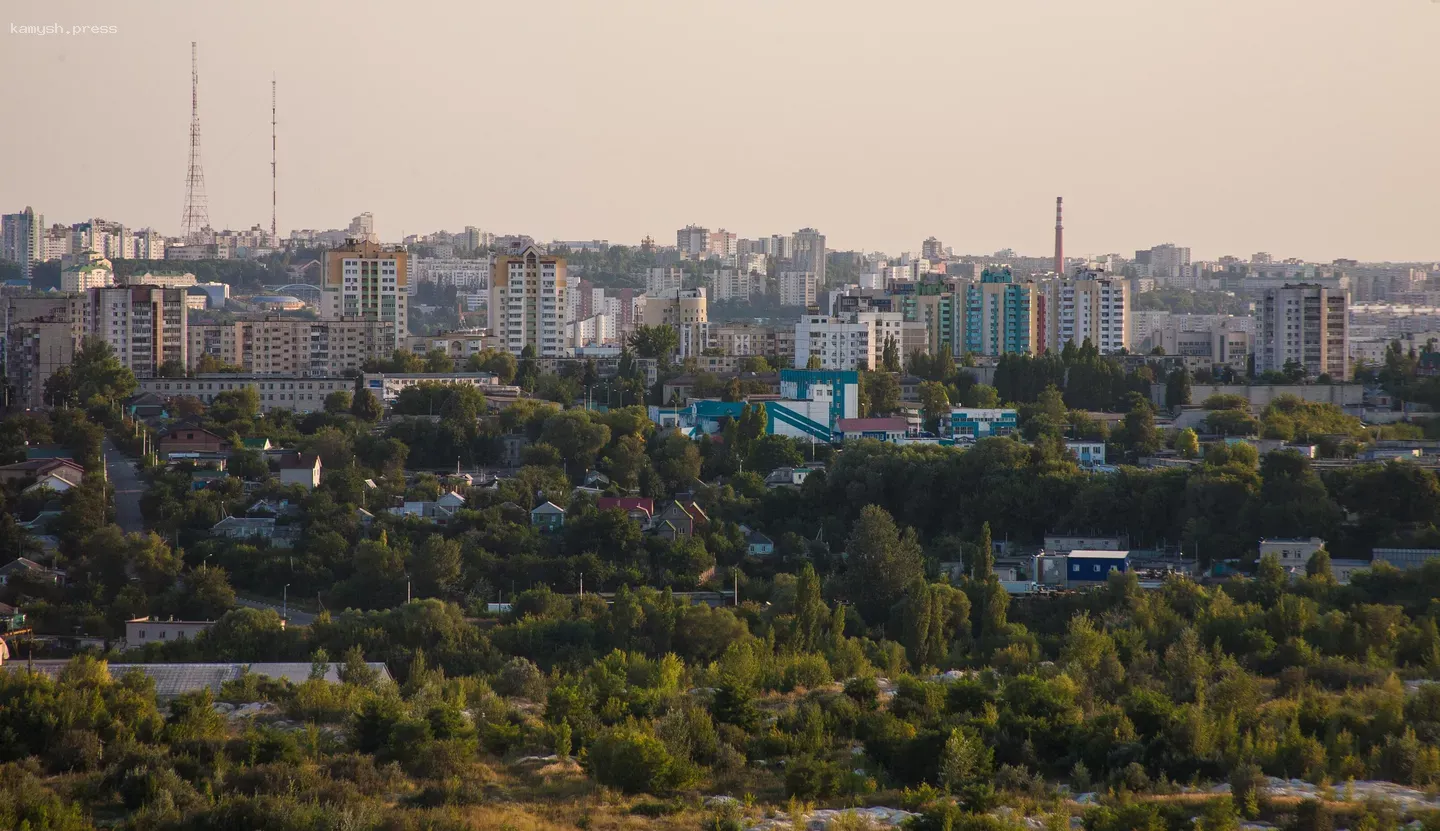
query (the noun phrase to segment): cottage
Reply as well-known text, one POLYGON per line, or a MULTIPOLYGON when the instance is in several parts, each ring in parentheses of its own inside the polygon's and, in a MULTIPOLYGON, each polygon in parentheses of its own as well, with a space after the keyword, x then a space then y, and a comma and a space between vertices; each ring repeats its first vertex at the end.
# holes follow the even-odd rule
POLYGON ((46 489, 59 493, 63 493, 79 485, 83 478, 83 471, 72 465, 59 465, 39 476, 35 482, 24 489, 24 494, 46 489))
POLYGON ((280 461, 280 480, 282 485, 300 485, 310 490, 319 487, 321 480, 322 464, 318 454, 300 454, 296 453, 286 457, 280 461))
POLYGON ((767 557, 774 554, 774 543, 771 538, 757 531, 750 531, 746 538, 747 554, 753 557, 767 557))
POLYGON ((697 528, 708 522, 708 518, 696 503, 673 500, 665 504, 655 516, 652 529, 658 535, 672 540, 682 537, 692 536, 697 528))
POLYGON ((36 582, 45 582, 58 584, 63 582, 64 573, 55 569, 48 568, 28 558, 20 557, 0 567, 0 585, 7 585, 11 578, 18 577, 36 582))
POLYGON ((0 466, 0 483, 20 482, 32 480, 40 480, 53 473, 64 471, 61 475, 67 482, 78 483, 84 475, 84 468, 72 459, 64 458, 38 458, 0 466))
POLYGON ((274 516, 269 517, 226 517, 212 527, 211 532, 214 536, 238 540, 253 540, 257 538, 279 548, 290 548, 298 537, 300 527, 296 525, 278 525, 274 516))
POLYGON ((171 453, 194 453, 219 454, 226 450, 228 443, 222 436, 202 428, 190 426, 172 428, 161 435, 156 442, 157 451, 162 458, 168 458, 171 453))
POLYGON ((625 512, 630 519, 638 523, 642 526, 649 526, 654 514, 654 502, 652 498, 644 497, 602 497, 597 500, 597 508, 602 511, 613 509, 619 509, 625 512))
POLYGON ((551 502, 547 501, 530 511, 531 525, 543 532, 549 532, 563 528, 565 513, 563 509, 551 502))

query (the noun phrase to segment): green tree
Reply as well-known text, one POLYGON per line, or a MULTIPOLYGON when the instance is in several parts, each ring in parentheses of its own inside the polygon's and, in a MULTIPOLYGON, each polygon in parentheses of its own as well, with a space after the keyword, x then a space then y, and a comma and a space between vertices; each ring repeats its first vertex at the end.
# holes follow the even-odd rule
POLYGON ((786 436, 775 434, 766 434, 751 442, 746 460, 747 469, 763 474, 780 467, 801 465, 804 459, 794 440, 786 436))
POLYGON ((445 349, 436 347, 428 351, 424 357, 425 363, 423 372, 434 373, 453 373, 456 365, 453 360, 445 349))
POLYGON ((1176 368, 1169 373, 1166 380, 1165 403, 1167 409, 1172 410, 1191 403, 1192 380, 1189 371, 1184 368, 1176 368))
POLYGON ((980 537, 975 547, 973 559, 970 569, 970 575, 975 581, 985 582, 994 577, 994 565, 993 540, 990 526, 988 521, 983 523, 980 537))
POLYGON ((868 505, 863 508, 846 544, 847 563, 846 580, 849 594, 867 621, 880 622, 916 579, 923 577, 923 565, 920 547, 912 528, 901 532, 888 512, 876 505, 868 505))
POLYGON ((900 386, 894 375, 887 371, 863 372, 862 379, 870 403, 869 414, 873 416, 888 415, 895 412, 900 408, 901 398, 900 386))
POLYGON ((950 733, 943 748, 940 763, 940 783, 950 792, 957 793, 978 781, 989 777, 993 758, 993 751, 980 736, 965 728, 953 728, 950 733))
POLYGON ((1185 428, 1176 435, 1175 448, 1183 458, 1192 459, 1199 455, 1199 445, 1197 432, 1190 428, 1185 428))
POLYGON ((607 425, 593 420, 588 412, 581 410, 568 410, 555 415, 546 420, 541 435, 541 440, 555 447, 565 461, 568 469, 572 474, 579 474, 593 466, 596 455, 609 443, 611 432, 607 425))
POLYGON ((350 392, 346 390, 337 390, 327 395, 324 401, 324 408, 325 412, 334 415, 344 414, 350 412, 352 404, 352 396, 350 392))
POLYGON ((995 387, 983 384, 975 384, 969 389, 964 397, 964 404, 968 407, 984 409, 993 409, 1000 406, 1000 399, 998 391, 995 387))
POLYGON ((458 584, 461 574, 461 547, 459 541, 446 539, 439 535, 431 534, 413 556, 411 570, 415 585, 415 594, 424 597, 443 597, 450 593, 458 584))
POLYGON ((637 327, 630 337, 628 344, 640 357, 658 360, 662 366, 668 366, 679 345, 678 333, 674 327, 668 325, 642 326, 637 327))
POLYGON ((1330 555, 1322 546, 1307 561, 1306 571, 1309 578, 1327 584, 1333 585, 1335 581, 1330 555))
POLYGON ((882 355, 882 368, 887 373, 897 373, 902 371, 902 367, 899 347, 893 336, 887 336, 884 345, 882 355))
POLYGON ((354 395, 350 410, 351 414, 361 421, 371 423, 378 421, 383 414, 383 407, 377 397, 370 390, 361 388, 354 395))
POLYGON ((935 433, 939 432, 942 419, 948 417, 950 410, 950 403, 946 387, 942 383, 935 381, 926 381, 921 383, 919 390, 920 401, 925 421, 926 430, 935 433))
POLYGON ((518 363, 514 355, 505 351, 490 349, 486 349, 478 353, 471 355, 467 361, 466 367, 469 372, 489 372, 494 373, 502 384, 510 384, 514 379, 518 371, 518 363))
POLYGON ((138 385, 133 373, 121 363, 108 343, 97 337, 86 337, 82 342, 69 367, 70 380, 73 385, 74 403, 85 405, 97 398, 110 402, 118 402, 130 396, 138 385))
POLYGON ((807 360, 805 368, 808 370, 821 370, 824 368, 822 358, 817 354, 811 354, 807 360))
POLYGON ((661 793, 683 782, 675 763, 664 743, 653 735, 632 727, 616 727, 601 735, 589 749, 588 762, 592 774, 600 784, 629 793, 661 793))
POLYGON ((796 649, 803 652, 816 651, 821 646, 822 626, 829 614, 828 610, 820 595, 820 582, 812 564, 807 562, 802 568, 796 583, 795 614, 796 618, 796 649))

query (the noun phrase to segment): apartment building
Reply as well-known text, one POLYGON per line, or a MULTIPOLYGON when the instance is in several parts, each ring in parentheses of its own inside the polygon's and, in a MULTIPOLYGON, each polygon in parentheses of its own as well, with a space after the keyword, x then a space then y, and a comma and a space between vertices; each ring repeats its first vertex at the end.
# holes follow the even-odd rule
POLYGON ((284 375, 298 377, 317 377, 338 376, 350 371, 361 371, 367 360, 387 358, 393 351, 395 340, 393 323, 367 318, 315 321, 267 315, 264 319, 238 321, 227 324, 197 324, 190 327, 189 355, 192 369, 198 365, 202 355, 208 355, 257 375, 284 375))
POLYGON ((173 379, 152 377, 139 379, 138 392, 153 393, 162 397, 186 396, 193 397, 208 405, 222 392, 247 389, 254 389, 259 397, 261 411, 282 410, 304 413, 322 410, 326 396, 335 391, 354 391, 356 381, 347 377, 310 378, 279 378, 272 376, 215 373, 197 375, 192 378, 173 379))
POLYGON ((796 326, 794 366, 798 369, 807 368, 812 357, 819 359, 821 369, 833 371, 874 370, 881 366, 886 342, 891 339, 899 350, 903 343, 903 316, 896 312, 857 312, 842 316, 805 315, 796 326))
POLYGON ((677 267, 657 267, 645 269, 646 294, 658 294, 663 292, 683 289, 684 271, 677 267))
POLYGON ((71 364, 84 333, 85 301, 82 295, 53 294, 39 297, 7 297, 5 308, 4 374, 14 391, 9 406, 27 409, 45 408, 44 393, 45 384, 56 371, 71 364))
POLYGON ((1114 354, 1130 346, 1130 281, 1124 278, 1107 276, 1103 271, 1095 269, 1078 269, 1072 277, 1045 281, 1047 349, 1062 350, 1067 342, 1072 342, 1078 347, 1088 339, 1102 354, 1114 354))
POLYGON ((643 315, 643 324, 647 326, 667 325, 676 329, 678 336, 678 357, 682 359, 703 352, 709 341, 708 300, 705 288, 672 290, 652 295, 647 292, 643 315))
POLYGON ((139 378, 154 377, 164 363, 174 362, 188 367, 188 331, 186 290, 143 286, 91 288, 87 293, 86 333, 101 338, 113 348, 119 360, 139 378))
POLYGON ((816 272, 806 271, 785 271, 779 273, 776 282, 780 305, 795 306, 808 308, 816 305, 818 285, 818 278, 816 272))
POLYGON ((43 215, 36 214, 33 208, 27 206, 23 211, 13 214, 6 214, 0 217, 0 257, 18 264, 21 270, 21 279, 31 280, 33 266, 47 258, 43 215))
POLYGON ((1043 305, 1044 298, 1031 281, 1017 282, 1009 266, 984 268, 978 281, 970 279, 957 281, 957 294, 964 297, 962 311, 957 320, 960 331, 956 341, 962 345, 960 351, 989 356, 1009 354, 1029 354, 1043 349, 1045 341, 1043 305))
MULTIPOLYGON (((360 241, 324 252, 322 268, 322 290, 321 317, 327 319, 368 318, 392 324, 395 339, 390 346, 392 350, 400 347, 400 341, 408 332, 409 254, 402 250, 387 249, 372 241, 360 241)), ((367 215, 363 214, 355 220, 363 226, 367 215)))
POLYGON ((412 261, 412 273, 409 282, 410 294, 420 283, 433 283, 440 286, 454 286, 458 288, 483 290, 488 289, 491 271, 491 263, 489 258, 468 259, 450 258, 418 258, 412 261))
POLYGON ((562 357, 569 353, 567 309, 568 305, 566 262, 564 258, 546 254, 533 245, 516 254, 497 257, 493 268, 489 307, 491 329, 506 350, 518 356, 529 345, 538 357, 562 357))
POLYGON ((709 241, 710 233, 706 228, 690 225, 677 231, 677 248, 681 256, 688 259, 708 257, 710 245, 709 241))
POLYGON ((114 271, 111 261, 95 251, 84 251, 76 261, 63 269, 60 278, 60 291, 65 292, 86 292, 94 288, 110 287, 115 285, 114 271))
POLYGON ((1348 380, 1350 372, 1349 345, 1348 292, 1308 283, 1302 283, 1266 290, 1258 312, 1259 328, 1255 350, 1257 372, 1282 371, 1292 362, 1299 365, 1311 379, 1325 373, 1335 380, 1348 380))
POLYGON ((758 275, 733 269, 721 269, 706 276, 706 281, 709 292, 709 299, 717 302, 748 301, 760 279, 758 275))

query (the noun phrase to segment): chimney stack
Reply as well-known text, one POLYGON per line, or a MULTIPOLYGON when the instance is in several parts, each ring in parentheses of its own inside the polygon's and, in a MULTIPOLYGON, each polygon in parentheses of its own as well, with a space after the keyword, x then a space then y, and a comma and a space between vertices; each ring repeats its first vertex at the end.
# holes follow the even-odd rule
POLYGON ((1056 207, 1055 243, 1054 260, 1054 270, 1057 275, 1063 277, 1065 274, 1063 248, 1063 224, 1062 220, 1063 202, 1063 197, 1057 197, 1056 207))

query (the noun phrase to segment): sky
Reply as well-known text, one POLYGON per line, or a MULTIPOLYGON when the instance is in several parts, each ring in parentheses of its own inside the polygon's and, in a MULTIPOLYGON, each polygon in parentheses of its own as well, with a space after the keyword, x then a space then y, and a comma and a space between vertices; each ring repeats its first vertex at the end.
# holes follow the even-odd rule
POLYGON ((100 217, 176 235, 183 212, 190 114, 190 41, 199 41, 203 160, 212 226, 245 228, 270 221, 270 80, 279 81, 279 229, 344 227, 359 211, 372 211, 382 239, 467 226, 542 239, 674 242, 675 229, 693 223, 755 237, 815 226, 834 250, 914 251, 932 234, 961 253, 1052 251, 1054 197, 1065 196, 1067 255, 1125 254, 1165 242, 1191 246, 1195 259, 1266 252, 1315 260, 1440 260, 1440 48, 1440 0, 488 0, 477 2, 290 0, 273 2, 6 0, 0 14, 0 210, 32 205, 52 223, 100 217), (113 26, 111 34, 30 35, 10 32, 10 25, 113 26))

